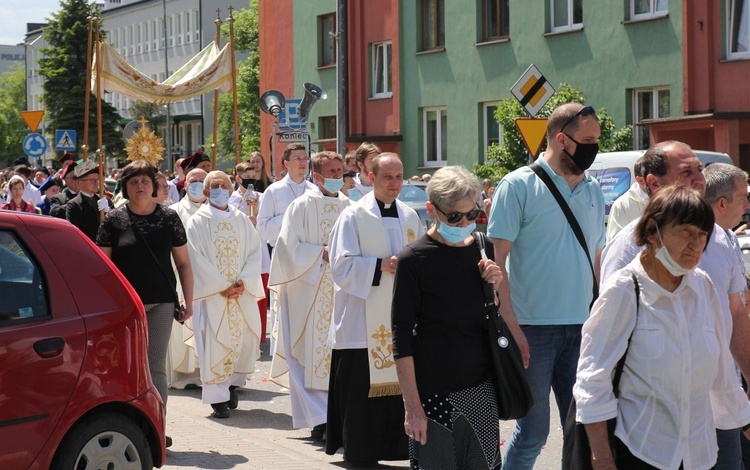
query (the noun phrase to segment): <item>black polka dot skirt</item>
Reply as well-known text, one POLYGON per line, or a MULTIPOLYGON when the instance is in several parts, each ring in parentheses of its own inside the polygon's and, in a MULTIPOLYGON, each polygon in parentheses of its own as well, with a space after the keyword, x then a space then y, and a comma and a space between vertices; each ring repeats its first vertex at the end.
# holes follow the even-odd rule
POLYGON ((499 446, 499 421, 494 386, 489 379, 478 385, 454 392, 424 397, 422 405, 427 418, 427 445, 422 445, 410 438, 409 443, 410 462, 412 470, 499 470, 501 465, 501 456, 499 446))

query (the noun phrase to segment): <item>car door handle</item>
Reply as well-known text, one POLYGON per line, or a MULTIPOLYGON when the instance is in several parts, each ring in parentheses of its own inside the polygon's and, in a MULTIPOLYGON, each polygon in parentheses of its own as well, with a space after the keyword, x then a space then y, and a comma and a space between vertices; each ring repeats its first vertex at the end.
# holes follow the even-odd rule
POLYGON ((34 345, 34 350, 40 357, 45 358, 51 358, 60 355, 64 349, 65 343, 64 339, 60 337, 50 338, 38 341, 34 345))

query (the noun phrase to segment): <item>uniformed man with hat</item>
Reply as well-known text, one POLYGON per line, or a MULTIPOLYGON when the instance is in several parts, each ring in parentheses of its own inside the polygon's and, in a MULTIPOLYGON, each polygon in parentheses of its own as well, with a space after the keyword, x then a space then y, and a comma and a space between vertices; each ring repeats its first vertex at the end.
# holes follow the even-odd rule
POLYGON ((74 159, 71 163, 64 167, 61 176, 65 184, 65 189, 59 194, 51 198, 50 203, 50 210, 49 215, 59 218, 64 219, 66 218, 67 203, 77 195, 79 190, 79 185, 74 172, 77 165, 74 159))
POLYGON ((98 167, 93 161, 88 161, 76 166, 74 172, 79 185, 79 193, 67 203, 66 212, 66 219, 77 227, 93 241, 95 241, 100 223, 100 219, 99 210, 107 212, 113 207, 110 201, 106 197, 98 198, 97 193, 99 189, 99 178, 98 167))

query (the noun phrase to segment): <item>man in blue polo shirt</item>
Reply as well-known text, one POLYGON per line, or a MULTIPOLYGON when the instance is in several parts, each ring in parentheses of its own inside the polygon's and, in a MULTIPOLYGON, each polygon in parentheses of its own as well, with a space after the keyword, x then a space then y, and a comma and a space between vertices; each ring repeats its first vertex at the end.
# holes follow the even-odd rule
MULTIPOLYGON (((527 166, 506 175, 496 189, 489 218, 488 235, 493 241, 497 264, 504 269, 508 260, 507 283, 501 283, 499 294, 501 303, 500 312, 516 338, 522 353, 534 404, 526 417, 519 419, 504 460, 503 469, 531 469, 548 436, 550 423, 549 390, 554 390, 562 424, 571 401, 579 354, 582 325, 588 317, 595 280, 587 257, 558 203, 544 182, 527 166)), ((593 108, 574 103, 559 106, 549 118, 547 125, 547 149, 537 162, 552 181, 570 207, 583 232, 589 256, 598 275, 599 260, 605 241, 603 197, 598 182, 586 172, 597 154, 600 126, 593 108)))

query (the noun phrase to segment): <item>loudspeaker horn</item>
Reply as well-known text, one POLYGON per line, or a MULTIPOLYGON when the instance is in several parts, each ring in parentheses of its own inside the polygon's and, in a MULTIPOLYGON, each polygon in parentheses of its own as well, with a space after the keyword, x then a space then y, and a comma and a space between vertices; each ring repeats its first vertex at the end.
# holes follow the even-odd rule
POLYGON ((301 103, 298 108, 298 114, 303 117, 306 117, 313 106, 319 99, 327 99, 327 94, 323 89, 311 83, 308 82, 304 84, 305 95, 301 103))
POLYGON ((260 98, 260 106, 262 111, 275 117, 278 117, 285 105, 285 97, 281 92, 274 90, 268 90, 260 98))

